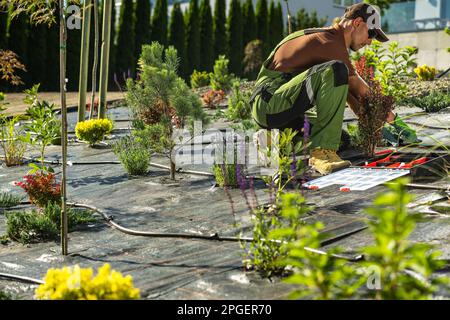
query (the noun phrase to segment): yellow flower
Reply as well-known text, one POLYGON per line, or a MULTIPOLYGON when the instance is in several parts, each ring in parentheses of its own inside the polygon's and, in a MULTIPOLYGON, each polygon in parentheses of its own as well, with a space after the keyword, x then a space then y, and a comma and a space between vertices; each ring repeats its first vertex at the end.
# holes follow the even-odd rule
POLYGON ((98 271, 96 277, 93 276, 94 272, 91 268, 83 269, 77 265, 71 268, 65 267, 61 269, 49 269, 44 279, 45 283, 41 285, 37 288, 35 293, 37 299, 66 300, 73 300, 77 299, 84 300, 91 300, 130 299, 139 299, 140 296, 139 289, 134 288, 131 276, 123 277, 121 273, 110 269, 110 264, 104 264, 98 271))

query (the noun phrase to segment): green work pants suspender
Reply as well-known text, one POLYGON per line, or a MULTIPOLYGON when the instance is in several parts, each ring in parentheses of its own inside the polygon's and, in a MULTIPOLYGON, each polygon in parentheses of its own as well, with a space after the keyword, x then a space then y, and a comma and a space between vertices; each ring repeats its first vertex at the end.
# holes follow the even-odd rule
POLYGON ((269 129, 277 129, 292 128, 300 131, 303 126, 305 114, 312 126, 311 138, 312 148, 319 147, 328 149, 337 150, 340 143, 344 111, 348 92, 348 68, 343 62, 335 60, 316 65, 297 75, 288 74, 267 69, 267 65, 270 64, 277 49, 286 42, 299 36, 316 32, 322 32, 322 29, 311 29, 296 32, 284 39, 274 50, 269 57, 263 64, 256 83, 256 87, 251 99, 252 107, 252 115, 254 119, 261 127, 269 129), (315 106, 315 110, 310 109, 315 106))

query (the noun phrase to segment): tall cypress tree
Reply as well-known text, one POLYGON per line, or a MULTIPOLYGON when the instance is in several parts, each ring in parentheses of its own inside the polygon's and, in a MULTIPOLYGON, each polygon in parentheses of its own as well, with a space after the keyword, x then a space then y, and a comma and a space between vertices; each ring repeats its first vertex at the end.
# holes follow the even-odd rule
POLYGON ((230 71, 234 73, 239 77, 242 73, 243 47, 242 18, 240 0, 232 0, 230 4, 229 13, 227 23, 228 49, 229 65, 230 71))
MULTIPOLYGON (((51 92, 59 91, 59 16, 55 11, 55 23, 50 26, 47 33, 47 49, 46 62, 47 84, 47 91, 53 91, 51 92)), ((70 80, 78 82, 78 79, 72 79, 70 80)), ((70 37, 70 31, 69 34, 70 37)))
POLYGON ((267 56, 271 50, 268 41, 268 17, 267 0, 258 0, 256 7, 256 20, 257 38, 261 40, 263 43, 264 51, 263 49, 264 55, 265 56, 267 56))
POLYGON ((44 24, 34 25, 34 24, 30 26, 28 37, 27 48, 27 71, 28 77, 27 86, 30 87, 35 84, 41 83, 40 90, 45 91, 46 89, 46 79, 47 69, 46 65, 42 61, 42 57, 46 57, 47 45, 45 39, 47 39, 47 26, 44 24))
POLYGON ((278 38, 277 41, 277 45, 284 37, 284 22, 283 15, 282 6, 280 2, 278 2, 276 10, 276 16, 277 34, 278 38))
POLYGON ((186 62, 186 43, 184 19, 180 4, 178 2, 174 4, 171 14, 169 29, 169 45, 173 45, 177 49, 178 55, 180 59, 180 63, 178 73, 183 78, 187 79, 186 70, 185 72, 186 62))
POLYGON ((277 42, 278 36, 277 38, 276 33, 277 35, 276 14, 277 16, 275 4, 273 0, 270 1, 270 2, 268 14, 268 46, 269 50, 273 50, 273 49, 277 43, 277 42))
POLYGON ((279 3, 275 6, 274 0, 271 0, 269 11, 269 40, 270 50, 273 50, 278 43, 282 40, 283 36, 283 20, 281 4, 279 3))
POLYGON ((213 67, 214 61, 213 35, 212 24, 212 14, 209 0, 202 0, 200 7, 200 49, 202 57, 200 60, 200 70, 205 71, 211 71, 213 67))
POLYGON ((256 39, 257 37, 255 26, 256 26, 256 19, 254 11, 253 4, 252 0, 246 0, 246 1, 243 5, 243 44, 244 48, 251 41, 256 39))
POLYGON ((138 60, 142 49, 142 44, 150 44, 151 40, 151 4, 149 0, 137 0, 135 14, 136 18, 135 37, 135 56, 138 60))
POLYGON ((134 26, 135 24, 133 0, 122 0, 121 2, 120 17, 118 38, 117 42, 116 61, 116 70, 118 73, 118 79, 122 80, 123 73, 127 78, 129 70, 133 75, 136 61, 134 53, 135 49, 134 40, 134 26))
POLYGON ((213 27, 214 33, 213 37, 214 41, 214 55, 215 59, 220 55, 226 54, 227 51, 226 46, 226 7, 225 0, 216 0, 215 2, 213 22, 213 27))
POLYGON ((157 0, 155 5, 154 14, 153 12, 151 27, 152 33, 151 35, 152 41, 157 41, 161 44, 165 46, 167 45, 168 25, 168 7, 167 0, 157 0))
POLYGON ((7 31, 8 13, 6 12, 0 11, 0 49, 4 49, 7 48, 7 31))
POLYGON ((189 8, 185 17, 186 25, 186 38, 187 60, 186 71, 189 76, 192 73, 194 69, 198 69, 200 62, 200 48, 199 17, 198 0, 190 0, 189 8))
MULTIPOLYGON (((17 54, 18 58, 25 66, 28 70, 27 48, 29 27, 27 15, 21 14, 10 21, 8 43, 8 48, 17 54)), ((20 76, 25 85, 17 86, 11 86, 11 90, 23 90, 26 86, 28 78, 28 73, 20 71, 16 75, 20 76)))

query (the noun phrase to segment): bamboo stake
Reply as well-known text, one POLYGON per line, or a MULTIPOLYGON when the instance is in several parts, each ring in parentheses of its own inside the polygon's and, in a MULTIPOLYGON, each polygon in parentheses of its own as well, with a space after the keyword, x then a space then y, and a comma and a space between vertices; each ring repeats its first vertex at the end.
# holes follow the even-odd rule
POLYGON ((78 111, 78 122, 85 120, 86 97, 88 74, 89 49, 90 41, 90 35, 91 13, 91 0, 84 0, 83 13, 83 24, 82 33, 81 48, 80 69, 79 88, 78 111))
POLYGON ((91 105, 89 115, 89 119, 93 119, 92 118, 95 102, 96 89, 97 75, 98 59, 99 43, 99 37, 98 14, 98 0, 94 0, 94 28, 95 32, 94 47, 94 59, 92 73, 92 86, 91 105))
POLYGON ((103 6, 103 26, 102 35, 101 58, 100 70, 99 101, 99 109, 98 118, 102 119, 106 117, 107 93, 108 81, 109 65, 109 61, 110 47, 111 19, 114 19, 116 17, 111 17, 112 11, 112 1, 104 1, 103 6))
POLYGON ((288 25, 288 31, 290 35, 292 32, 292 28, 291 15, 289 7, 288 0, 285 0, 286 5, 287 9, 287 13, 288 25))
POLYGON ((66 47, 67 39, 65 15, 64 11, 65 9, 64 0, 59 0, 60 30, 60 96, 62 120, 62 132, 61 136, 62 150, 62 158, 63 162, 62 167, 61 192, 62 201, 61 212, 61 239, 62 255, 68 255, 68 235, 67 237, 68 229, 66 203, 67 198, 66 193, 66 176, 67 154, 67 119, 66 96, 66 47))

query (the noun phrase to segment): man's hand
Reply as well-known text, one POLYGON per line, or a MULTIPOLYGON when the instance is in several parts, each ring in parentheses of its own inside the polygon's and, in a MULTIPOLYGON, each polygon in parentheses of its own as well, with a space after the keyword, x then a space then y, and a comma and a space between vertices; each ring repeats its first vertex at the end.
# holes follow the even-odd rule
POLYGON ((386 120, 386 122, 390 123, 390 124, 394 122, 396 117, 396 114, 391 111, 390 111, 386 120))
MULTIPOLYGON (((401 145, 415 144, 421 142, 421 140, 417 138, 417 135, 414 129, 413 129, 404 122, 398 115, 394 115, 394 117, 393 121, 388 121, 389 125, 393 128, 396 136, 397 143, 401 145)), ((388 125, 386 125, 383 131, 383 132, 388 131, 387 127, 388 125)), ((386 137, 384 133, 383 135, 386 137)))

